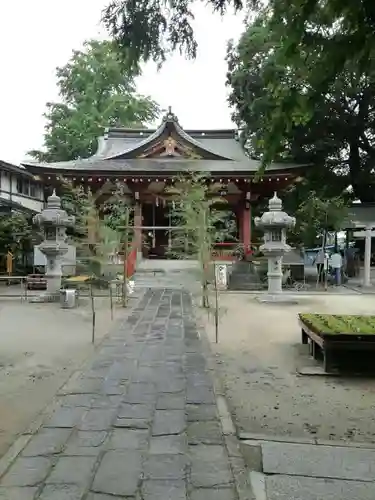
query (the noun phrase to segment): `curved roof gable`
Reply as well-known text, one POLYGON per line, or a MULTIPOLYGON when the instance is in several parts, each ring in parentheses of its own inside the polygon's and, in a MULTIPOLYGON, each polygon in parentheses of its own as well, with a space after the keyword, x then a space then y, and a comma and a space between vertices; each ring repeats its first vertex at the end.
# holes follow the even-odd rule
MULTIPOLYGON (((157 129, 137 129, 114 127, 106 130, 105 135, 99 139, 97 152, 89 158, 51 163, 43 163, 26 161, 21 164, 31 172, 73 172, 91 175, 110 173, 117 174, 121 172, 128 175, 141 174, 153 175, 162 172, 168 175, 191 170, 221 174, 237 172, 241 175, 252 175, 259 170, 260 162, 248 157, 242 148, 236 129, 212 130, 183 130, 170 108, 157 129)), ((293 170, 295 175, 305 165, 278 164, 273 163, 266 170, 272 175, 278 175, 283 172, 293 170)))
POLYGON ((133 159, 138 158, 146 151, 162 139, 166 139, 172 136, 193 150, 202 159, 229 160, 241 160, 248 159, 237 139, 235 130, 209 130, 205 131, 201 130, 184 131, 180 125, 176 116, 169 107, 168 112, 163 119, 161 124, 157 130, 142 130, 115 128, 108 129, 106 135, 100 139, 97 153, 93 156, 112 160, 119 159, 133 159))

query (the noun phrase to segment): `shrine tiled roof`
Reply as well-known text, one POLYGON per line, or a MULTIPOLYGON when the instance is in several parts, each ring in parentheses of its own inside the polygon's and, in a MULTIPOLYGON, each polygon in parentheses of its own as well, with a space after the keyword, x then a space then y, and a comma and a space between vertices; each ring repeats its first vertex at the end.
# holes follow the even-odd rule
MULTIPOLYGON (((238 133, 235 129, 215 130, 184 130, 180 125, 176 116, 169 110, 158 129, 140 129, 118 128, 114 127, 107 129, 104 136, 99 138, 97 152, 89 158, 63 162, 52 163, 22 162, 26 169, 35 174, 43 172, 69 172, 73 171, 93 175, 97 173, 102 173, 143 174, 176 173, 190 171, 213 173, 256 173, 260 167, 260 162, 248 157, 239 140, 238 133)), ((280 164, 274 164, 267 168, 267 172, 280 172, 303 167, 302 165, 280 164)))

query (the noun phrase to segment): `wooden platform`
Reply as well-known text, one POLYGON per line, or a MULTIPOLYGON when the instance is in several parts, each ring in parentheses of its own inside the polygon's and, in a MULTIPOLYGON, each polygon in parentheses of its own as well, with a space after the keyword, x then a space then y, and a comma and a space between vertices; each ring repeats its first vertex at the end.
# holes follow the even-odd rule
POLYGON ((312 330, 304 321, 299 318, 299 323, 301 327, 301 339, 303 344, 309 344, 310 352, 314 359, 318 359, 321 352, 323 359, 323 368, 325 373, 332 373, 334 370, 335 362, 339 353, 343 351, 357 353, 361 351, 375 351, 375 335, 362 335, 355 333, 331 334, 320 332, 319 334, 312 330))

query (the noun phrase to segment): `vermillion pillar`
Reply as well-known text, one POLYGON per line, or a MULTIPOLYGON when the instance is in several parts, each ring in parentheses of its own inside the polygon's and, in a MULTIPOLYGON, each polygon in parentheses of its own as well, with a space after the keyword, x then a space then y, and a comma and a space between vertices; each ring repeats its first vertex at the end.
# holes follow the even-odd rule
POLYGON ((142 206, 140 202, 138 201, 137 200, 134 209, 134 243, 137 249, 137 262, 142 256, 142 206))
POLYGON ((242 210, 242 213, 240 217, 240 237, 242 241, 245 255, 251 252, 251 207, 249 203, 248 206, 245 205, 242 210))

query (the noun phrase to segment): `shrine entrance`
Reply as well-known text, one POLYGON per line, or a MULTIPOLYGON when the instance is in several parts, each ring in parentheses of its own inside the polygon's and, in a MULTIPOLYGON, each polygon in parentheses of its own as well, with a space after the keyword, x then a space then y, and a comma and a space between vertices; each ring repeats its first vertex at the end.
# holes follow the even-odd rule
POLYGON ((174 258, 171 252, 172 248, 172 233, 173 229, 171 211, 168 205, 160 203, 146 203, 148 202, 142 204, 142 254, 144 258, 159 259, 174 258))
MULTIPOLYGON (((142 257, 148 259, 177 259, 194 254, 194 250, 189 247, 189 242, 182 237, 176 238, 178 229, 179 231, 178 223, 173 216, 173 209, 170 203, 160 202, 151 202, 144 201, 142 204, 142 257)), ((223 209, 223 221, 214 223, 221 237, 213 246, 213 256, 218 259, 225 260, 232 260, 234 256, 238 257, 238 247, 241 246, 240 239, 240 235, 239 222, 235 214, 235 207, 224 205, 215 209, 223 209)))

